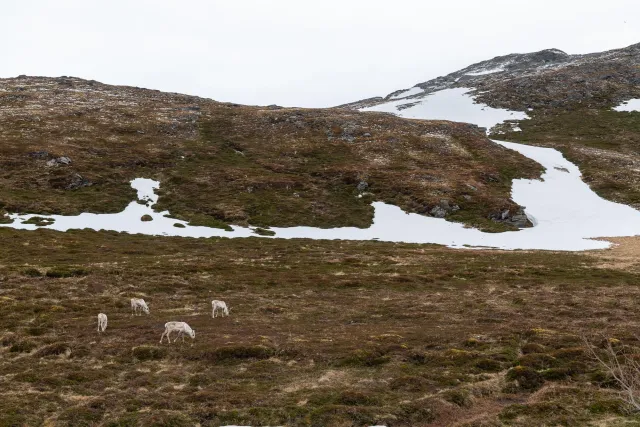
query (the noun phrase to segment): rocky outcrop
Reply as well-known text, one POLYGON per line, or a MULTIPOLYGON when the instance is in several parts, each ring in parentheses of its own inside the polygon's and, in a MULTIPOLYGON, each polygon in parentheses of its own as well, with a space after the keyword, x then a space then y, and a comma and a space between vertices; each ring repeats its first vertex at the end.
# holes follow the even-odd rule
POLYGON ((494 221, 503 223, 514 226, 519 228, 523 228, 530 227, 533 225, 528 218, 525 212, 525 207, 521 207, 513 212, 508 209, 503 211, 491 214, 488 218, 494 221))
POLYGON ((456 205, 451 206, 448 200, 442 199, 439 204, 435 206, 428 211, 431 216, 438 218, 445 218, 448 214, 459 211, 460 207, 456 205))

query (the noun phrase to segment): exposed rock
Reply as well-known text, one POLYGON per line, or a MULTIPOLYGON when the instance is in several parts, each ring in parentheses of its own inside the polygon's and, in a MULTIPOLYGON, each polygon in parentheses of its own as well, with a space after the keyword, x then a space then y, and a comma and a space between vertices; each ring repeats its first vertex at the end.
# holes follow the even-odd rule
POLYGON ((72 162, 70 158, 65 156, 60 156, 62 157, 55 158, 48 161, 47 161, 46 165, 49 167, 53 167, 63 165, 68 165, 72 162))
POLYGON ((369 186, 367 182, 361 180, 357 186, 357 190, 361 192, 364 192, 368 187, 369 186))
POLYGON ((516 212, 512 214, 508 209, 501 212, 490 215, 489 218, 497 222, 501 222, 503 223, 512 225, 519 228, 524 228, 532 226, 531 222, 529 220, 524 211, 525 207, 520 207, 516 212))
POLYGON ((81 175, 76 173, 71 178, 70 182, 66 185, 65 189, 68 190, 73 190, 85 187, 92 186, 93 182, 87 179, 82 177, 81 175))
POLYGON ((437 207, 432 208, 429 213, 434 217, 439 218, 444 218, 447 214, 447 210, 446 210, 440 206, 435 206, 437 207))

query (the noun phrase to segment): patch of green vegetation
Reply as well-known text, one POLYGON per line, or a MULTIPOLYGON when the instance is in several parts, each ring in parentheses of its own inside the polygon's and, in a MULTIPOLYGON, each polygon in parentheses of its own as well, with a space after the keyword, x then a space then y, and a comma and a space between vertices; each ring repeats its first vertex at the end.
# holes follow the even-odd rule
POLYGON ((276 233, 273 231, 266 228, 257 227, 253 229, 254 233, 259 235, 266 236, 275 236, 276 233))
POLYGON ((164 348, 155 346, 147 345, 141 345, 143 346, 134 347, 132 350, 132 354, 134 358, 140 361, 153 360, 159 360, 164 358, 167 354, 167 350, 164 348))
POLYGON ((52 218, 47 218, 38 216, 34 216, 22 222, 22 224, 33 224, 37 226, 47 226, 52 224, 56 221, 52 218))
POLYGON ((25 276, 32 277, 39 277, 43 276, 43 275, 40 270, 32 267, 24 270, 23 269, 23 273, 25 276))
MULTIPOLYGON (((233 230, 230 225, 218 219, 211 216, 199 214, 188 215, 189 225, 194 226, 201 226, 214 228, 218 228, 222 229, 226 231, 231 231, 233 230)), ((181 217, 177 219, 185 219, 181 217)))
POLYGON ((532 391, 536 390, 542 386, 544 382, 543 376, 534 369, 529 367, 521 366, 516 366, 508 371, 506 377, 507 380, 515 382, 515 384, 520 390, 532 391))
POLYGON ((16 342, 10 347, 9 351, 13 353, 26 353, 30 352, 38 346, 35 342, 28 340, 21 340, 16 342))

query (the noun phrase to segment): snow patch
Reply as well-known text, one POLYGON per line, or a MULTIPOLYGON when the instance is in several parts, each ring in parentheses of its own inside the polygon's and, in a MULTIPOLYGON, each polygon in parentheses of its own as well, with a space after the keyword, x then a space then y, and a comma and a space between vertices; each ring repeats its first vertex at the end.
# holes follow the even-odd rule
POLYGON ((633 99, 626 101, 619 105, 613 108, 613 110, 620 112, 640 112, 640 99, 633 99))
MULTIPOLYGON (((532 249, 574 251, 606 248, 610 243, 591 239, 597 237, 631 236, 640 234, 640 212, 628 206, 607 201, 596 195, 582 180, 578 167, 564 158, 557 150, 507 142, 493 141, 507 149, 515 150, 546 168, 541 180, 514 180, 512 187, 512 199, 521 206, 526 206, 526 213, 535 227, 502 233, 486 233, 441 219, 403 212, 399 207, 379 202, 372 203, 375 212, 372 226, 366 229, 347 227, 326 229, 310 227, 269 228, 275 236, 259 236, 252 227, 231 226, 232 231, 198 226, 190 226, 187 222, 170 218, 168 212, 154 212, 153 207, 158 199, 159 182, 150 179, 138 178, 130 182, 142 203, 133 200, 122 212, 114 214, 99 214, 83 213, 75 216, 22 214, 10 214, 13 223, 0 226, 29 230, 43 228, 61 231, 86 228, 138 234, 193 237, 220 237, 239 238, 248 237, 293 239, 298 238, 325 240, 372 240, 413 243, 434 243, 456 248, 472 248, 489 247, 505 249, 532 249), (53 220, 52 225, 43 220, 40 225, 23 223, 35 216, 53 220), (152 221, 141 221, 142 215, 150 215, 152 221)), ((525 113, 496 109, 475 102, 466 88, 445 89, 420 98, 417 104, 401 110, 396 107, 406 104, 406 100, 392 102, 365 109, 369 111, 388 111, 408 118, 452 120, 473 123, 488 129, 505 120, 520 120, 528 117, 525 113)))
POLYGON ((440 219, 404 212, 398 207, 380 202, 372 203, 375 211, 373 223, 368 229, 346 227, 327 229, 311 227, 273 227, 274 236, 260 236, 250 227, 231 226, 232 231, 189 225, 184 221, 170 218, 168 212, 154 212, 152 207, 158 195, 147 193, 160 187, 157 181, 139 178, 131 182, 139 192, 139 199, 148 203, 131 202, 124 211, 116 214, 95 214, 85 213, 75 216, 20 214, 10 214, 13 223, 0 226, 29 230, 41 228, 63 231, 78 229, 108 230, 137 234, 195 237, 221 237, 238 238, 249 237, 293 239, 300 238, 323 240, 372 240, 413 243, 434 243, 456 248, 489 247, 505 249, 534 249, 574 251, 609 247, 607 242, 593 240, 589 238, 612 236, 627 236, 640 234, 640 212, 628 206, 606 201, 598 196, 582 181, 579 169, 554 149, 528 146, 514 143, 494 141, 506 148, 514 150, 542 164, 546 170, 541 180, 514 180, 512 197, 515 202, 526 207, 526 212, 536 227, 501 233, 486 233, 440 219), (40 226, 22 223, 36 215, 54 220, 53 224, 40 226), (150 215, 153 221, 141 221, 142 215, 150 215), (175 223, 181 224, 183 228, 174 227, 175 223))
POLYGON ((488 130, 497 124, 507 120, 522 120, 528 118, 527 113, 494 108, 475 102, 473 97, 469 94, 470 88, 453 88, 438 91, 416 99, 408 100, 392 101, 363 109, 360 111, 375 111, 390 112, 402 117, 416 119, 447 120, 460 122, 473 123, 488 130), (405 105, 414 104, 406 108, 399 108, 405 105))

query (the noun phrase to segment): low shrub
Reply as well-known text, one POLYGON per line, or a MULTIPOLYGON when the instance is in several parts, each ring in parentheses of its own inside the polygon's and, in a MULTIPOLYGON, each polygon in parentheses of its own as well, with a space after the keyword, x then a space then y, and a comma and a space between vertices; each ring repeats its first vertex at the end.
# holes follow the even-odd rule
POLYGON ((396 378, 390 381, 389 386, 390 390, 401 390, 409 392, 420 392, 426 390, 428 386, 428 382, 425 378, 417 376, 405 376, 396 378))
POLYGON ((26 353, 31 352, 35 347, 36 349, 37 345, 35 342, 27 340, 24 340, 16 342, 10 347, 10 352, 19 353, 26 353))
POLYGON ((267 229, 259 227, 258 227, 253 230, 255 234, 261 235, 264 236, 275 236, 276 233, 274 231, 267 229))
POLYGON ((556 358, 546 354, 538 353, 531 353, 523 356, 518 359, 517 363, 522 366, 530 367, 534 369, 547 369, 555 366, 556 362, 556 358))
POLYGON ((517 387, 522 390, 529 391, 537 390, 539 388, 544 384, 544 377, 534 369, 524 366, 516 366, 508 371, 506 375, 506 380, 515 382, 517 387))
POLYGON ((167 353, 166 349, 160 347, 147 345, 141 345, 143 346, 134 347, 132 350, 132 354, 134 358, 140 361, 153 360, 159 360, 165 357, 167 353))
POLYGON ((54 343, 47 346, 41 348, 34 353, 34 357, 38 357, 40 358, 50 356, 57 356, 65 353, 70 350, 69 344, 62 342, 58 343, 54 343))
POLYGON ((472 402, 472 396, 468 390, 460 389, 451 389, 453 390, 448 390, 442 393, 442 397, 447 401, 455 404, 461 407, 466 407, 471 406, 472 402))
POLYGON ((387 363, 392 359, 387 355, 377 350, 357 350, 350 354, 352 355, 342 359, 339 364, 343 366, 362 366, 369 367, 378 366, 387 363))
POLYGON ((153 219, 154 218, 150 215, 146 214, 141 217, 141 221, 146 222, 152 221, 153 219))
POLYGON ((545 353, 547 349, 546 348, 546 347, 540 344, 536 343, 527 343, 522 346, 521 350, 523 354, 540 353, 545 353))
POLYGON ((9 332, 10 333, 4 334, 0 340, 0 344, 4 347, 6 347, 14 344, 17 340, 17 336, 13 333, 9 332))
POLYGON ((39 269, 33 268, 26 268, 28 269, 23 270, 22 274, 29 277, 40 277, 43 275, 42 274, 39 269))
POLYGON ((475 365, 477 368, 483 371, 490 372, 498 372, 502 370, 502 366, 501 363, 495 360, 484 358, 486 359, 481 359, 476 362, 475 365))

